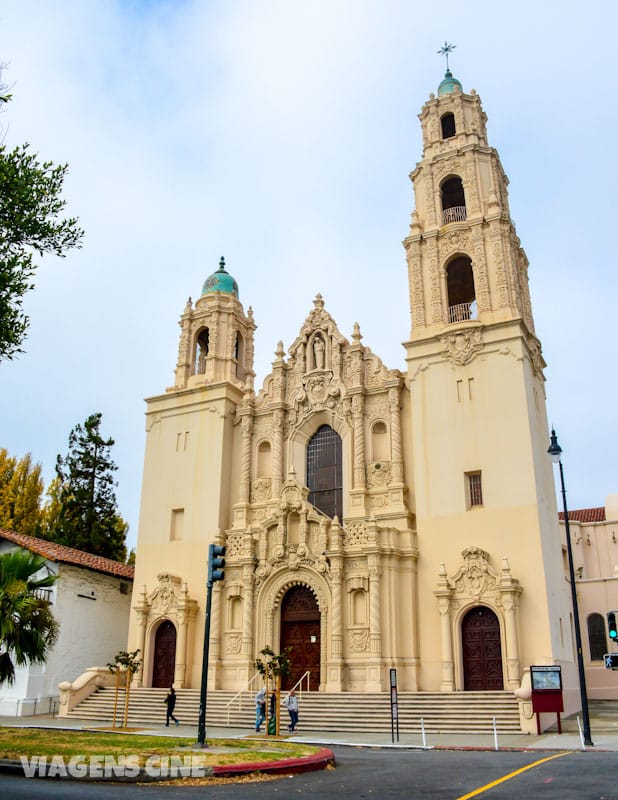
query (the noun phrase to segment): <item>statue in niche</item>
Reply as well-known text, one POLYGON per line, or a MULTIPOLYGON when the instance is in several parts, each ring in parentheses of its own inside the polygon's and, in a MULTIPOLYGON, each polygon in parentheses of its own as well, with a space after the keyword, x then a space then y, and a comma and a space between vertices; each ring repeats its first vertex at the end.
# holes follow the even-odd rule
POLYGON ((315 369, 322 370, 325 368, 325 345, 324 340, 319 335, 314 338, 313 347, 315 369))

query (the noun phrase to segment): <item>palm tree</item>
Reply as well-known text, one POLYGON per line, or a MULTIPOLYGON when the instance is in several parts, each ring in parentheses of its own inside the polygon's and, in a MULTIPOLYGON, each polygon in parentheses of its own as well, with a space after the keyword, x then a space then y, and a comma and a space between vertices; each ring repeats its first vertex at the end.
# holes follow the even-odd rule
POLYGON ((43 663, 57 636, 58 625, 50 610, 51 603, 39 590, 52 586, 58 577, 52 574, 36 577, 46 563, 41 557, 20 549, 0 555, 0 685, 15 682, 15 666, 24 666, 30 663, 43 663))

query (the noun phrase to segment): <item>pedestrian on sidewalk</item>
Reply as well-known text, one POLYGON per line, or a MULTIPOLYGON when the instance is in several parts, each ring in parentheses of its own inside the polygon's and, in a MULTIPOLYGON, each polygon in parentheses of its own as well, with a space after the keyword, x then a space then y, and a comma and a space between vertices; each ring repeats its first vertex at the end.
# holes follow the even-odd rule
POLYGON ((256 732, 260 732, 260 726, 265 721, 266 715, 266 695, 265 688, 261 688, 257 693, 255 697, 256 713, 256 721, 255 726, 256 732))
POLYGON ((166 722, 165 724, 168 728, 170 719, 174 721, 175 725, 178 726, 180 721, 175 717, 173 713, 175 708, 176 702, 176 696, 174 688, 171 686, 168 694, 163 702, 166 704, 166 722))
POLYGON ((288 710, 290 718, 290 724, 288 728, 289 733, 294 731, 299 719, 299 710, 298 699, 296 696, 295 691, 293 688, 284 702, 284 703, 288 710))

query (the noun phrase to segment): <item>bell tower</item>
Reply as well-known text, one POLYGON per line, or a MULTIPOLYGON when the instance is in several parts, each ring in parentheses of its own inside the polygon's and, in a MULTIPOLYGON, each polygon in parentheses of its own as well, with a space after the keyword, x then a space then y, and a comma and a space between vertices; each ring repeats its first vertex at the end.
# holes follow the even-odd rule
MULTIPOLYGON (((495 149, 488 144, 485 114, 475 90, 467 94, 447 67, 446 75, 419 115, 423 138, 422 159, 411 173, 416 205, 404 244, 407 258, 412 328, 406 347, 412 423, 413 484, 419 546, 424 562, 451 575, 466 551, 488 553, 488 570, 507 563, 521 585, 507 614, 504 606, 495 609, 501 628, 505 689, 518 688, 527 664, 572 662, 568 599, 559 588, 564 585, 552 470, 546 451, 549 440, 545 406, 543 360, 540 343, 535 334, 528 285, 528 263, 510 216, 507 190, 508 180, 495 149)), ((420 646, 423 657, 442 663, 441 690, 465 689, 462 661, 464 607, 452 604, 448 590, 436 587, 424 572, 418 594, 439 596, 443 640, 439 646, 427 636, 420 646)))
MULTIPOLYGON (((140 649, 144 659, 139 681, 143 686, 155 685, 155 665, 162 655, 157 648, 157 633, 163 620, 173 623, 175 640, 171 655, 175 687, 198 686, 201 674, 201 632, 204 628, 203 598, 207 572, 208 544, 224 544, 224 531, 231 525, 231 506, 239 491, 238 470, 234 468, 238 447, 237 409, 253 391, 253 339, 255 327, 251 308, 244 312, 236 282, 226 269, 222 258, 218 269, 206 279, 196 304, 189 299, 179 321, 181 330, 174 384, 163 393, 147 399, 146 442, 136 564, 135 593, 129 635, 130 646, 140 649)), ((214 623, 210 651, 213 665, 219 664, 218 627, 214 623)), ((213 687, 218 681, 214 666, 213 687)))

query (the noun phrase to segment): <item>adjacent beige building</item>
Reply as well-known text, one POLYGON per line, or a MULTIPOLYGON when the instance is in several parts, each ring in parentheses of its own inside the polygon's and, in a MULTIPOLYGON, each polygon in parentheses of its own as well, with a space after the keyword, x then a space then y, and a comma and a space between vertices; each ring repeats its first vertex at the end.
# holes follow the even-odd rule
MULTIPOLYGON (((569 524, 577 591, 588 698, 594 699, 618 699, 618 672, 605 668, 603 656, 609 653, 618 653, 618 643, 612 643, 608 636, 607 615, 610 611, 618 612, 618 495, 614 494, 607 498, 604 506, 569 511, 569 524)), ((565 538, 564 514, 560 513, 562 534, 565 538)), ((566 544, 564 558, 566 563, 566 544)))
POLYGON ((405 339, 407 372, 391 369, 364 342, 358 324, 346 337, 318 294, 287 354, 280 341, 271 370, 259 391, 254 391, 252 310, 240 303, 237 285, 223 265, 206 280, 200 298, 184 308, 174 386, 147 401, 147 440, 129 648, 145 653, 139 685, 199 687, 201 672, 208 543, 226 545, 225 580, 214 585, 208 687, 243 689, 255 672, 254 661, 262 647, 292 648, 293 682, 310 670, 311 689, 330 692, 388 690, 389 668, 396 668, 400 691, 517 690, 531 664, 562 664, 568 712, 578 703, 568 586, 565 582, 547 426, 541 345, 535 334, 528 287, 528 263, 510 217, 506 177, 496 151, 488 144, 485 115, 476 92, 465 93, 449 72, 420 112, 424 153, 411 175, 416 205, 405 242, 412 321, 385 319, 396 337, 405 339))

